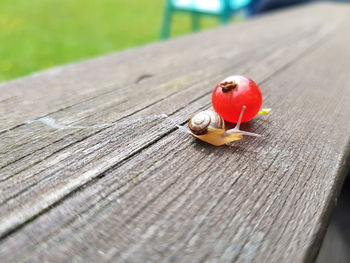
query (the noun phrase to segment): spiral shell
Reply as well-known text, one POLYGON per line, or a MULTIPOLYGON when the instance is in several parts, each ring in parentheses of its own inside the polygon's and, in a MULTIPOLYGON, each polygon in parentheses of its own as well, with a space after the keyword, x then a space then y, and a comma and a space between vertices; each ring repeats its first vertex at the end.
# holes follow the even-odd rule
POLYGON ((190 119, 188 124, 189 128, 193 134, 198 135, 202 135, 207 134, 209 129, 224 129, 225 127, 224 121, 222 117, 216 112, 213 110, 209 109, 209 110, 202 111, 197 113, 190 119))

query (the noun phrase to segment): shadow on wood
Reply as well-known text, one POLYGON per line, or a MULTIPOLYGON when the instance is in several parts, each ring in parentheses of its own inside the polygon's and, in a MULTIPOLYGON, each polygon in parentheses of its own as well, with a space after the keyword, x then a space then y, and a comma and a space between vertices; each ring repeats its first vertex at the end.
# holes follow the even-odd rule
POLYGON ((348 263, 350 259, 350 172, 349 172, 346 180, 343 187, 336 206, 333 213, 328 229, 319 254, 316 262, 319 263, 348 263))

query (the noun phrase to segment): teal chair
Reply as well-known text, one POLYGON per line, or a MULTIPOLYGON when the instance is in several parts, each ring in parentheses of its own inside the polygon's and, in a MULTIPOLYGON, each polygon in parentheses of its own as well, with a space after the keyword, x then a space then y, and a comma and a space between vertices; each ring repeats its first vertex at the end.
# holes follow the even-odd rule
POLYGON ((229 22, 231 15, 247 7, 251 4, 252 0, 166 0, 166 4, 164 18, 162 27, 161 32, 161 39, 165 39, 169 37, 171 24, 173 13, 178 11, 182 12, 186 12, 191 14, 192 20, 192 31, 198 31, 200 27, 200 16, 204 14, 209 15, 217 16, 222 24, 225 24, 229 22))

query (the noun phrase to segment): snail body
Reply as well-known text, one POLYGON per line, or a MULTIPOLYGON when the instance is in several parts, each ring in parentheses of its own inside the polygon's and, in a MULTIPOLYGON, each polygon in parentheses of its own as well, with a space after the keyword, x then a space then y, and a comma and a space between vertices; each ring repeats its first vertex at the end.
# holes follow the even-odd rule
POLYGON ((227 130, 225 128, 225 122, 223 118, 216 112, 212 109, 207 110, 196 113, 193 117, 189 120, 188 125, 191 134, 195 137, 201 140, 216 146, 220 146, 224 144, 242 139, 243 135, 254 136, 261 136, 258 134, 242 131, 239 129, 242 118, 246 107, 244 106, 242 109, 239 120, 236 125, 235 128, 227 130))

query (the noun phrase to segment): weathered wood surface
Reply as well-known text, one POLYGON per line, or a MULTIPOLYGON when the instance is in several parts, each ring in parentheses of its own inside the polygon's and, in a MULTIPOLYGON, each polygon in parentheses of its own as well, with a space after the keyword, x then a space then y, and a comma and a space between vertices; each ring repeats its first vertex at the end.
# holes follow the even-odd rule
POLYGON ((321 3, 266 16, 246 22, 75 64, 41 73, 0 85, 0 236, 0 262, 204 262, 300 262, 314 259, 325 231, 330 212, 349 163, 350 114, 350 9, 348 5, 321 3), (177 124, 183 125, 193 113, 210 106, 210 93, 215 83, 230 74, 249 75, 261 85, 265 105, 274 109, 268 118, 257 118, 243 128, 263 134, 265 138, 247 138, 240 142, 222 147, 214 147, 196 140, 177 128, 177 124), (109 126, 82 128, 103 123, 114 123, 109 126), (51 126, 43 123, 44 116, 51 126))

